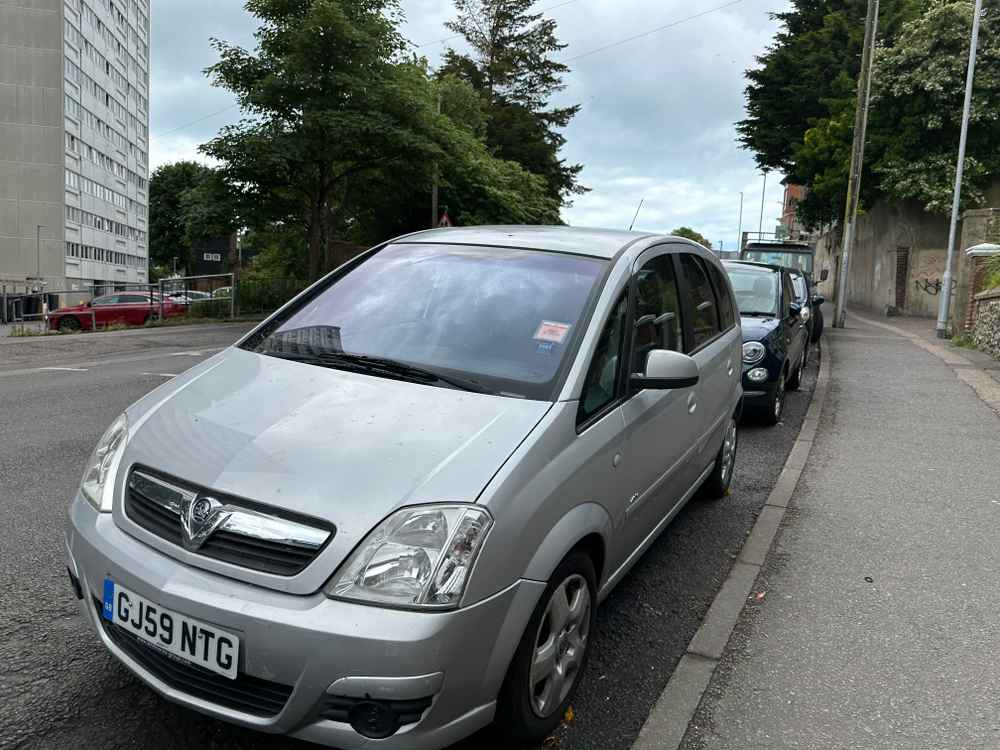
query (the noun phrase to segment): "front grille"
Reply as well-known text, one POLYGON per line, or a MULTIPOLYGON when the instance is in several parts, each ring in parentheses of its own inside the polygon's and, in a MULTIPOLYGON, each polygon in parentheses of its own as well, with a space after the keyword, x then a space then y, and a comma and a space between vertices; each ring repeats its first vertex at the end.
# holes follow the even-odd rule
POLYGON ((240 673, 232 680, 193 664, 182 661, 148 644, 123 628, 103 618, 101 601, 95 598, 94 605, 104 631, 114 644, 159 680, 184 694, 218 705, 245 713, 263 717, 275 716, 283 709, 294 687, 240 673))
POLYGON ((127 516, 140 527, 169 542, 210 558, 257 571, 284 576, 296 575, 311 563, 332 537, 335 530, 331 527, 320 527, 319 522, 309 525, 258 511, 239 501, 220 498, 219 494, 188 487, 172 479, 168 480, 143 470, 133 470, 126 487, 124 509, 127 516), (182 514, 191 503, 209 495, 222 512, 231 514, 232 521, 223 524, 213 531, 197 546, 186 545, 182 514), (240 518, 250 519, 250 525, 237 523, 240 518), (265 532, 270 527, 270 539, 265 532), (285 530, 286 534, 273 532, 285 530))

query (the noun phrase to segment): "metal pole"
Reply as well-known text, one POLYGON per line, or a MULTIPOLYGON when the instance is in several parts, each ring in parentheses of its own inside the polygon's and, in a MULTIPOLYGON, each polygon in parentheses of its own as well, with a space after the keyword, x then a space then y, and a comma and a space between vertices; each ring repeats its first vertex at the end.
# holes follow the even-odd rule
POLYGON ((766 188, 766 182, 768 171, 764 170, 763 174, 764 178, 763 183, 761 205, 760 219, 758 231, 758 240, 762 240, 762 225, 764 209, 765 198, 766 188))
POLYGON ((849 271, 850 253, 853 243, 863 164, 868 113, 870 97, 874 51, 874 42, 878 23, 879 0, 868 0, 868 7, 861 69, 858 84, 858 95, 851 165, 845 210, 844 231, 841 261, 836 288, 836 303, 833 323, 835 327, 843 327, 846 319, 846 302, 849 271))
POLYGON ((36 277, 40 280, 41 276, 40 271, 40 230, 45 225, 36 225, 36 277))
POLYGON ((976 0, 974 14, 962 121, 955 183, 949 233, 948 249, 943 277, 936 328, 937 338, 946 338, 950 312, 953 256, 955 252, 957 225, 960 203, 963 174, 972 96, 980 22, 982 11, 982 0, 976 0))
MULTIPOLYGON (((438 224, 438 213, 439 191, 438 180, 439 182, 438 164, 436 160, 433 169, 433 177, 431 199, 431 208, 432 214, 430 228, 436 228, 438 224)), ((437 104, 436 111, 439 116, 441 113, 441 96, 439 90, 437 98, 437 104)))
POLYGON ((744 198, 744 194, 741 190, 740 194, 739 222, 738 237, 737 241, 738 251, 742 251, 742 222, 743 210, 744 198))

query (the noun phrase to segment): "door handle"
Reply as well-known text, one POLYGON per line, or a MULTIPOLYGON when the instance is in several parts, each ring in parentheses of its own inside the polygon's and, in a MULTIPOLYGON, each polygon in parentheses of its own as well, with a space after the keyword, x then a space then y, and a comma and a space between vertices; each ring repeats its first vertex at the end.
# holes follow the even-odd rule
POLYGON ((726 361, 727 374, 728 376, 732 376, 734 372, 734 369, 732 364, 732 360, 731 359, 726 361))
POLYGON ((695 394, 691 393, 693 394, 689 394, 687 402, 688 410, 689 414, 694 414, 697 408, 697 400, 695 394))

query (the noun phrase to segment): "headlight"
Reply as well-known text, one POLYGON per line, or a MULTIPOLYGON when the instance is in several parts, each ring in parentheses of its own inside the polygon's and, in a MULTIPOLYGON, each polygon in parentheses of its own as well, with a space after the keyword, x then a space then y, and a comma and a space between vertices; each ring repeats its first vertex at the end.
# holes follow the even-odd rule
POLYGON ((803 307, 800 312, 800 317, 803 322, 808 322, 811 316, 811 312, 809 307, 803 307))
POLYGON ((755 364, 763 359, 765 355, 765 348, 760 342, 747 342, 743 344, 743 363, 748 364, 755 364))
POLYGON ((493 520, 484 508, 466 505, 436 505, 401 509, 386 519, 370 533, 343 564, 326 589, 327 595, 334 598, 406 608, 431 609, 446 609, 458 606, 471 570, 493 520))
POLYGON ((112 508, 113 484, 107 481, 120 458, 128 430, 127 416, 123 412, 111 425, 100 439, 86 466, 80 486, 81 493, 101 512, 110 512, 112 508))

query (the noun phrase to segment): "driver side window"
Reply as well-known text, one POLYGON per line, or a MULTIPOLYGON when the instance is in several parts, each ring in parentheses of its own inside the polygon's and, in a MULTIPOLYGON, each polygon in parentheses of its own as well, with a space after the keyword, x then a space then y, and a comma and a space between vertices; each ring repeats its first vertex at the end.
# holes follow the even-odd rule
POLYGON ((632 352, 631 373, 644 373, 649 352, 656 349, 667 349, 680 352, 684 352, 680 301, 672 254, 661 254, 647 261, 635 275, 636 300, 635 324, 632 334, 632 352))
POLYGON ((627 312, 627 292, 623 292, 614 306, 602 330, 585 379, 578 415, 578 423, 589 419, 615 400, 620 386, 620 364, 623 347, 625 320, 627 312))

